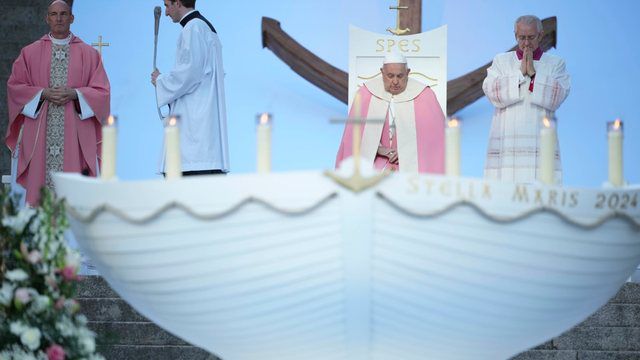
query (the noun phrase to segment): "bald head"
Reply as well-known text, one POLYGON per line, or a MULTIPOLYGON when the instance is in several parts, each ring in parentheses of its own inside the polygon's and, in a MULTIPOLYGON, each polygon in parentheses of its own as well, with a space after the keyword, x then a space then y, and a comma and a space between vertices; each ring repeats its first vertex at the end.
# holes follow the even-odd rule
POLYGON ((67 7, 70 13, 72 12, 72 7, 73 1, 57 0, 51 0, 48 9, 49 10, 53 5, 58 4, 59 4, 67 7))

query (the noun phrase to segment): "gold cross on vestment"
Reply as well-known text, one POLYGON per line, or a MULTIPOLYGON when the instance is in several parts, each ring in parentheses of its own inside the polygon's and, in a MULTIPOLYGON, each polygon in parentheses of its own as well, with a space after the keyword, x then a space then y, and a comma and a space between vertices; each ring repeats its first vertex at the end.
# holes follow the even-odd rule
POLYGON ((106 43, 102 42, 102 35, 98 36, 98 42, 96 43, 92 43, 93 48, 94 47, 97 47, 101 58, 102 58, 102 48, 105 47, 109 47, 110 45, 110 43, 106 43))
POLYGON ((402 35, 406 34, 412 30, 409 28, 401 29, 401 18, 400 11, 403 10, 407 10, 410 8, 407 6, 400 6, 400 0, 398 0, 398 5, 396 6, 390 6, 389 9, 392 10, 396 10, 397 12, 397 16, 396 29, 386 28, 388 29, 386 30, 395 35, 402 35))

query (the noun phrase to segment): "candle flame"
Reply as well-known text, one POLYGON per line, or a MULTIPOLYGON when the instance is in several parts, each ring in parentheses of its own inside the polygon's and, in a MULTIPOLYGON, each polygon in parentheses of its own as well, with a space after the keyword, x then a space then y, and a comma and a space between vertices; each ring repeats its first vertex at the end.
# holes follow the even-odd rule
POLYGON ((549 128, 551 127, 551 123, 549 119, 546 117, 544 117, 543 120, 543 124, 545 128, 549 128))
POLYGON ((261 125, 265 125, 269 123, 269 121, 270 115, 267 113, 262 113, 260 117, 260 123, 261 125))
POLYGON ((112 126, 114 125, 116 121, 115 116, 111 115, 110 115, 107 120, 107 126, 112 126))
POLYGON ((448 121, 448 127, 451 128, 457 128, 459 126, 459 122, 457 118, 453 118, 448 121))
POLYGON ((615 130, 619 130, 621 127, 621 123, 620 119, 616 119, 614 122, 613 127, 615 130))
POLYGON ((168 125, 173 127, 177 125, 177 118, 175 117, 171 117, 169 120, 168 125))

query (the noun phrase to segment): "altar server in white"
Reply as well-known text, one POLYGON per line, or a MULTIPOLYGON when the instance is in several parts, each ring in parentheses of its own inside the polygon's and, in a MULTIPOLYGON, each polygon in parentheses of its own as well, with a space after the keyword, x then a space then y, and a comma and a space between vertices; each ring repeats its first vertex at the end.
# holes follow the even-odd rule
POLYGON ((167 74, 161 74, 157 69, 151 74, 151 79, 157 91, 157 102, 159 107, 169 106, 171 115, 179 115, 181 120, 180 127, 181 159, 183 175, 196 175, 226 173, 229 169, 223 65, 220 40, 215 29, 210 22, 195 10, 195 0, 164 0, 166 16, 170 17, 174 23, 178 23, 183 27, 178 42, 174 68, 167 74))
MULTIPOLYGON (((543 36, 543 26, 539 18, 531 15, 519 17, 515 23, 515 35, 518 45, 517 50, 497 55, 488 69, 488 73, 483 85, 483 91, 496 109, 493 118, 484 173, 484 178, 527 183, 534 182, 539 178, 538 169, 540 149, 539 133, 542 119, 554 117, 554 113, 567 97, 570 90, 570 77, 566 70, 564 61, 559 57, 544 53, 539 46, 543 36)), ((561 183, 562 175, 559 150, 556 150, 555 179, 557 183, 561 183)))

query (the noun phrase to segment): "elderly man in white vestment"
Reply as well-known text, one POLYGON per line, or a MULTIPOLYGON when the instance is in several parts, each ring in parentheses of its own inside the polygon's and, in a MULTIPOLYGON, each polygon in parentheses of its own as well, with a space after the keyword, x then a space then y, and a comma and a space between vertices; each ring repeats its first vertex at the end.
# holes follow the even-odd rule
MULTIPOLYGON (((539 173, 538 168, 540 149, 539 133, 543 117, 554 118, 554 113, 567 97, 570 89, 570 76, 566 71, 564 61, 559 57, 544 53, 539 46, 543 33, 543 27, 539 18, 528 14, 517 19, 515 23, 515 35, 518 45, 518 50, 497 55, 494 59, 483 85, 484 93, 496 108, 493 118, 484 173, 485 178, 508 181, 528 183, 538 181, 539 173)), ((555 182, 561 184, 562 174, 558 145, 556 146, 555 163, 555 182)))
MULTIPOLYGON (((405 57, 399 53, 390 53, 384 59, 383 66, 380 70, 381 77, 377 77, 363 84, 357 92, 358 101, 354 101, 349 116, 370 119, 385 119, 384 123, 367 122, 361 130, 361 156, 376 169, 417 173, 444 173, 444 114, 433 91, 427 85, 409 78, 410 70, 405 57)), ((339 167, 343 160, 352 156, 353 124, 347 123, 336 159, 336 167, 339 167)))
POLYGON ((224 75, 220 41, 214 26, 195 9, 196 0, 164 0, 166 15, 170 17, 174 23, 179 23, 183 28, 179 37, 174 68, 167 74, 161 74, 156 68, 150 78, 156 88, 158 107, 170 106, 170 115, 179 115, 181 120, 180 127, 181 161, 183 175, 219 174, 228 172, 229 168, 224 87, 224 75))

